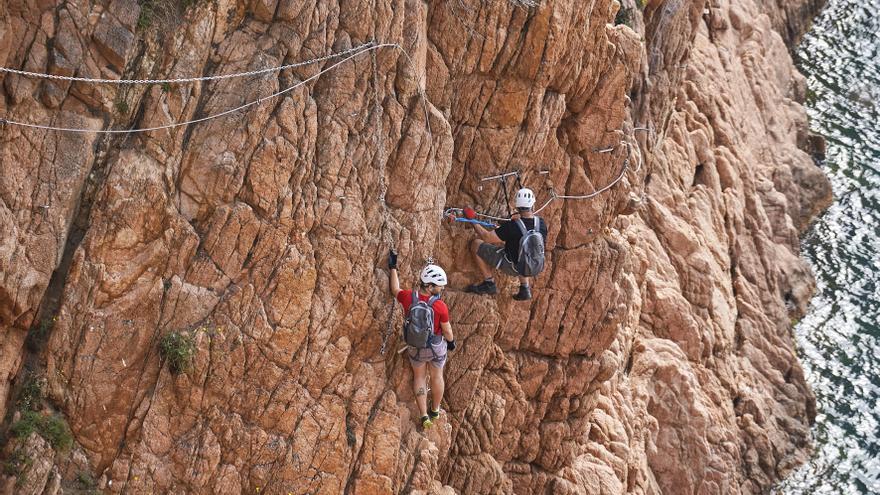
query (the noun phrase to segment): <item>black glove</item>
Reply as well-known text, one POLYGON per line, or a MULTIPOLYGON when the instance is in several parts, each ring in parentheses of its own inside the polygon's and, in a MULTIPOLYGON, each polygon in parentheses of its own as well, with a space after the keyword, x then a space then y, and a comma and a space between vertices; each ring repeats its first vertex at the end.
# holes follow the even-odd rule
POLYGON ((396 269, 397 267, 397 253, 393 249, 389 251, 389 255, 388 262, 389 269, 396 269))
POLYGON ((448 340, 446 341, 447 345, 447 350, 450 351, 454 351, 456 347, 456 344, 454 340, 450 341, 448 340))

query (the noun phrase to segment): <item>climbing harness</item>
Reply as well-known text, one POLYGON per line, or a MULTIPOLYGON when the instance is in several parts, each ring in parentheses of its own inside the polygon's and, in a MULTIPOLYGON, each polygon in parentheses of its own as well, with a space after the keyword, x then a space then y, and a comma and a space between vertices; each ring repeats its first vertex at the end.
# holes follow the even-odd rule
POLYGON ((493 228, 493 229, 497 227, 497 225, 489 222, 486 222, 474 219, 456 218, 456 222, 463 222, 481 225, 481 226, 486 227, 493 228))
POLYGON ((454 219, 455 222, 459 222, 475 224, 480 225, 484 227, 495 229, 498 225, 488 222, 482 221, 475 219, 471 219, 456 217, 454 219))
MULTIPOLYGON (((490 222, 473 219, 463 217, 464 213, 464 209, 460 208, 456 208, 448 208, 444 210, 443 217, 450 221, 468 223, 476 224, 493 229, 497 227, 497 224, 490 222)), ((474 212, 475 216, 478 213, 474 212)))

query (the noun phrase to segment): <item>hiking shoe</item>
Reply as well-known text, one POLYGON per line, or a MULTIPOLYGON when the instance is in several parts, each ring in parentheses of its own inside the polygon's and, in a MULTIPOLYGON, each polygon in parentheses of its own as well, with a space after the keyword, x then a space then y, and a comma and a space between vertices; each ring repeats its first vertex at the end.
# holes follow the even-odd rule
POLYGON ((427 430, 433 426, 433 422, 429 416, 422 416, 421 419, 421 423, 423 427, 423 429, 427 430))
POLYGON ((481 294, 493 295, 497 293, 497 287, 494 281, 484 281, 478 284, 473 284, 466 287, 464 291, 468 292, 483 295, 481 294))
POLYGON ((428 414, 431 420, 433 421, 437 420, 440 416, 440 411, 439 407, 436 411, 434 410, 429 410, 428 414))
POLYGON ((531 299, 531 294, 529 286, 521 285, 518 292, 512 296, 514 300, 522 301, 531 299))

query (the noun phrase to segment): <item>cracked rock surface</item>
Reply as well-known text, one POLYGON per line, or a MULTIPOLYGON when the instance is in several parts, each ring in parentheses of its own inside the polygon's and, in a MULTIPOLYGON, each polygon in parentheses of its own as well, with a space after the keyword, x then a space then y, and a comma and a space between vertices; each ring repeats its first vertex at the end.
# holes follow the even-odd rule
MULTIPOLYGON (((0 414, 11 414, 25 367, 42 370, 49 406, 63 414, 77 443, 71 453, 57 452, 38 435, 12 440, 41 461, 29 464, 28 493, 72 493, 77 472, 92 472, 99 488, 110 493, 761 493, 806 458, 815 404, 795 353, 790 324, 805 311, 814 286, 808 267, 798 256, 798 234, 830 200, 830 187, 810 155, 812 137, 801 104, 807 92, 785 46, 806 28, 818 2, 801 0, 780 5, 722 0, 543 0, 533 9, 505 0, 198 0, 187 2, 112 0, 43 2, 12 0, 0 4, 0 66, 53 74, 112 79, 165 79, 246 72, 316 58, 370 42, 399 43, 358 56, 278 97, 233 114, 187 126, 130 134, 63 133, 4 125, 0 137, 0 414), (470 230, 439 219, 447 205, 502 213, 497 184, 479 178, 518 169, 543 204, 552 194, 587 194, 613 181, 625 163, 628 169, 617 186, 589 201, 552 201, 540 215, 550 223, 547 265, 527 303, 510 300, 516 282, 505 278, 495 299, 460 292, 478 276, 467 248, 470 230), (401 274, 407 288, 429 255, 448 270, 451 286, 445 295, 459 347, 448 360, 444 417, 427 433, 418 429, 408 361, 399 354, 400 309, 390 325, 385 258, 391 242, 401 251, 401 274), (174 331, 191 337, 195 349, 190 368, 175 374, 159 344, 174 331)), ((339 62, 339 58, 262 75, 201 82, 123 86, 0 75, 0 115, 7 120, 95 130, 157 127, 214 115, 294 86, 339 62)))

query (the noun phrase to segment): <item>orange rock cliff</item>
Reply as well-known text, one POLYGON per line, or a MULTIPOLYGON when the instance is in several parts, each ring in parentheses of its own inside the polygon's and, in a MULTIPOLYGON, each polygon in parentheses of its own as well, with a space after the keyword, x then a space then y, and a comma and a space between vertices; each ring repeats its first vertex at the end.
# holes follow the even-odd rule
POLYGON ((830 187, 810 155, 821 152, 821 139, 810 135, 803 107, 806 88, 787 51, 821 3, 711 0, 519 0, 140 0, 11 0, 0 3, 0 66, 42 73, 104 79, 170 79, 239 73, 319 58, 369 43, 399 43, 251 77, 122 86, 0 73, 0 116, 8 121, 91 130, 151 128, 208 117, 293 87, 241 111, 193 124, 138 133, 72 133, 0 124, 0 411, 3 418, 0 491, 15 493, 392 493, 761 493, 807 456, 814 402, 795 353, 791 325, 804 312, 814 286, 808 268, 798 256, 798 234, 830 200, 830 187), (467 249, 471 229, 440 221, 443 207, 472 205, 481 211, 502 211, 496 182, 479 178, 517 169, 542 204, 553 194, 584 195, 611 183, 626 165, 622 181, 590 200, 555 200, 540 213, 550 225, 547 264, 528 303, 510 300, 516 281, 503 278, 498 297, 468 295, 460 289, 479 277, 467 249), (429 256, 446 268, 451 280, 445 295, 459 347, 448 360, 444 417, 426 433, 417 428, 409 365, 399 351, 401 310, 391 304, 385 258, 391 244, 398 248, 406 287, 429 256))

